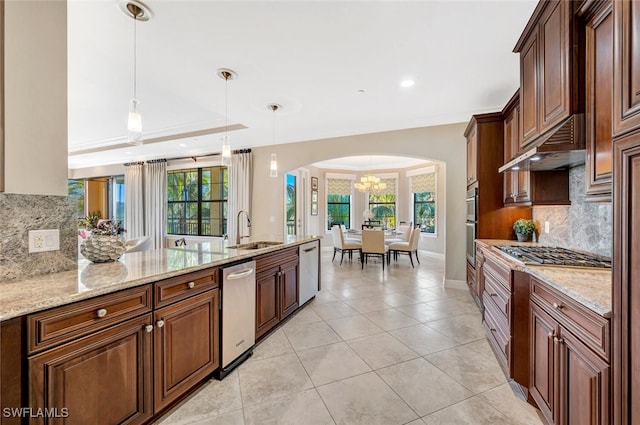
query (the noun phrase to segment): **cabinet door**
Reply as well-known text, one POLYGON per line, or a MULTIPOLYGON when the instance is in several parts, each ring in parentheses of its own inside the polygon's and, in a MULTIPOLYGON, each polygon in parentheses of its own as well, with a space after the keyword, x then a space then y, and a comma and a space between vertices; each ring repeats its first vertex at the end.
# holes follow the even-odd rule
POLYGON ((561 328, 560 337, 555 339, 555 343, 559 346, 559 386, 561 393, 558 400, 559 408, 559 419, 558 423, 570 425, 607 425, 611 422, 609 414, 610 374, 609 365, 595 354, 571 333, 561 328))
POLYGON ((155 362, 154 367, 155 394, 154 403, 155 411, 158 412, 210 374, 219 366, 218 343, 218 311, 218 290, 214 289, 197 296, 182 301, 157 310, 154 315, 155 329, 154 358, 155 362))
POLYGON ((640 338, 640 265, 640 255, 640 134, 636 133, 615 141, 614 150, 615 169, 614 178, 614 233, 613 260, 616 265, 613 270, 613 335, 613 355, 612 364, 614 368, 613 383, 614 423, 624 425, 638 424, 640 420, 640 338))
MULTIPOLYGON (((57 417, 46 419, 47 424, 140 424, 152 417, 152 333, 144 328, 152 323, 152 314, 147 314, 34 356, 29 359, 29 401, 31 408, 57 409, 57 417)), ((45 424, 45 417, 37 417, 30 420, 30 424, 45 424)))
MULTIPOLYGON (((516 156, 519 148, 518 133, 518 124, 519 108, 514 108, 506 114, 504 122, 504 162, 506 163, 516 156)), ((515 203, 517 194, 516 190, 517 186, 517 172, 508 171, 503 173, 504 183, 504 204, 515 203)))
POLYGON ((567 16, 570 12, 571 2, 555 0, 548 2, 548 6, 540 20, 539 35, 539 61, 538 65, 539 81, 539 108, 538 133, 542 134, 569 115, 571 102, 570 60, 573 53, 570 49, 570 21, 567 16))
POLYGON ((634 1, 614 1, 615 44, 614 55, 614 135, 620 135, 640 127, 640 2, 634 1))
POLYGON ((470 185, 477 181, 477 129, 475 125, 468 134, 467 139, 467 185, 470 185))
POLYGON ((530 304, 531 335, 530 346, 530 393, 536 402, 542 413, 550 424, 555 423, 556 415, 555 392, 556 394, 556 368, 555 361, 556 357, 554 351, 554 339, 557 335, 558 323, 545 312, 536 304, 532 302, 530 304))
POLYGON ((256 339, 262 336, 275 326, 279 321, 278 277, 279 267, 275 267, 257 273, 256 280, 256 339))
POLYGON ((282 320, 298 308, 298 260, 284 264, 281 268, 279 286, 280 294, 280 320, 282 320))
POLYGON ((610 200, 611 196, 612 156, 612 109, 613 87, 613 21, 612 4, 608 3, 605 7, 588 20, 586 24, 586 116, 586 149, 587 197, 593 200, 601 201, 610 200))
POLYGON ((520 54, 520 80, 521 84, 520 95, 520 118, 519 122, 520 135, 519 139, 520 143, 520 149, 524 147, 538 135, 537 112, 538 107, 537 84, 538 48, 537 33, 534 32, 524 45, 520 54))

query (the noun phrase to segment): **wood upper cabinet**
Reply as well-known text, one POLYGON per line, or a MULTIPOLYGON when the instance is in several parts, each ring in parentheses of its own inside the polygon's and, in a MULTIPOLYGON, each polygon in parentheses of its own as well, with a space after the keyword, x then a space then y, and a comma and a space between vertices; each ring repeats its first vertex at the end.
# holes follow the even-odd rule
POLYGON ((516 46, 514 52, 520 53, 520 115, 521 147, 525 147, 538 137, 570 115, 584 110, 584 102, 581 71, 583 66, 581 50, 584 48, 577 33, 577 23, 574 17, 579 1, 568 1, 552 0, 539 3, 516 46))
MULTIPOLYGON (((46 424, 138 424, 146 422, 153 416, 152 383, 152 333, 145 328, 152 323, 152 314, 147 314, 33 356, 29 360, 29 392, 30 406, 34 409, 42 408, 57 409, 59 418, 47 418, 46 424)), ((45 424, 45 417, 30 418, 30 424, 45 424)))
POLYGON ((299 266, 298 248, 291 248, 264 255, 256 258, 256 283, 257 287, 256 296, 256 339, 263 337, 281 321, 287 317, 299 307, 299 290, 298 280, 299 266))
POLYGON ((589 8, 580 11, 585 20, 586 68, 586 112, 585 117, 586 137, 586 199, 596 201, 611 201, 612 163, 612 150, 613 70, 613 6, 611 1, 590 3, 589 8))
POLYGON ((477 171, 477 155, 478 147, 477 130, 474 126, 473 128, 471 128, 466 136, 467 138, 467 186, 471 185, 476 182, 478 178, 477 171))
MULTIPOLYGON (((507 163, 518 155, 520 151, 520 95, 518 90, 503 109, 504 121, 504 163, 507 163)), ((530 195, 530 173, 527 169, 517 171, 507 171, 503 173, 504 177, 504 206, 521 204, 526 205, 531 202, 530 195)))
POLYGON ((614 5, 614 25, 615 29, 614 46, 614 76, 613 113, 613 135, 618 136, 634 130, 640 128, 640 1, 615 0, 614 5))
POLYGON ((155 383, 154 406, 155 413, 160 411, 214 371, 219 365, 218 305, 219 301, 218 288, 157 310, 154 314, 155 331, 154 340, 154 379, 155 383))

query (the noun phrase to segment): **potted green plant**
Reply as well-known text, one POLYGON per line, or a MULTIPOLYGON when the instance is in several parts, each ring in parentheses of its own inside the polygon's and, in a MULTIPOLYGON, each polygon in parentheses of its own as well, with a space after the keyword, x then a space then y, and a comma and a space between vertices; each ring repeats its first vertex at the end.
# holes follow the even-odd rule
POLYGON ((528 240, 530 236, 535 230, 535 226, 532 220, 522 218, 515 221, 513 227, 515 233, 516 233, 518 241, 523 242, 528 240))

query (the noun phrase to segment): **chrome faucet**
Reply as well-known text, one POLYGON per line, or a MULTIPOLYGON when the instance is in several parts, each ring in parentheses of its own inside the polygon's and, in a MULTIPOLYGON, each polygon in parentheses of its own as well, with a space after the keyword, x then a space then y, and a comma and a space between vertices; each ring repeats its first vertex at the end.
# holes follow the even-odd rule
POLYGON ((236 239, 235 244, 238 245, 241 243, 241 238, 245 237, 249 237, 250 235, 241 236, 240 227, 241 229, 240 222, 240 217, 242 213, 244 213, 246 217, 247 221, 247 225, 250 229, 251 225, 251 221, 249 217, 248 212, 244 210, 241 210, 238 212, 237 219, 236 239))

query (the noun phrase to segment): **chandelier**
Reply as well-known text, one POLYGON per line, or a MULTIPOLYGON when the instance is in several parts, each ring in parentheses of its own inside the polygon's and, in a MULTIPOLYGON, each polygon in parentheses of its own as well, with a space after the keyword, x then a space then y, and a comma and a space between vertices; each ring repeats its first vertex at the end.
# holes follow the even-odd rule
POLYGON ((376 192, 381 190, 386 189, 386 183, 382 182, 381 183, 381 179, 371 174, 372 163, 372 159, 370 156, 370 161, 369 170, 367 176, 360 177, 360 183, 354 183, 354 187, 361 192, 376 192))
POLYGON ((354 184, 354 187, 361 192, 375 192, 381 190, 386 189, 386 183, 381 182, 380 178, 370 174, 366 176, 361 177, 360 182, 354 184))

